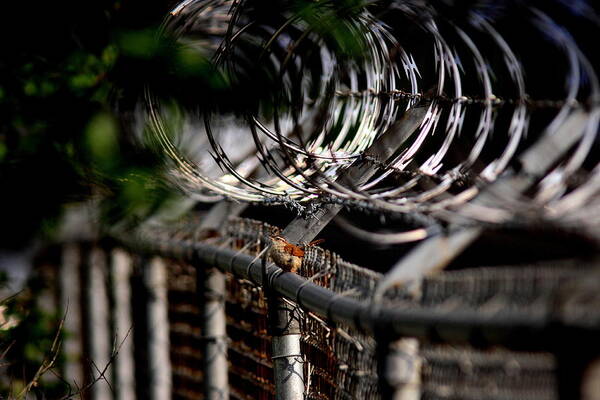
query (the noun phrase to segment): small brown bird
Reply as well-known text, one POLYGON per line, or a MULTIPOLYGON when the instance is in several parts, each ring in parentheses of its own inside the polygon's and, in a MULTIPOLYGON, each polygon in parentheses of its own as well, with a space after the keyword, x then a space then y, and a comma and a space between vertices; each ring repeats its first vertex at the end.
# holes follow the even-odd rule
POLYGON ((296 245, 289 242, 283 237, 279 235, 271 236, 272 245, 270 252, 270 256, 277 265, 285 271, 295 273, 300 269, 305 252, 307 247, 316 245, 323 242, 323 239, 313 241, 306 245, 296 245))

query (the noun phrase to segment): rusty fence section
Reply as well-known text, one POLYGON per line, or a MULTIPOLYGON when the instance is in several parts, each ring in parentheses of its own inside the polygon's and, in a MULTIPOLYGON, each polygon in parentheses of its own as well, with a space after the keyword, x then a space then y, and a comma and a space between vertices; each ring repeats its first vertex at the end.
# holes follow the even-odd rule
POLYGON ((572 261, 501 267, 480 267, 441 272, 421 279, 416 290, 396 284, 377 302, 373 299, 383 275, 345 261, 342 256, 319 247, 309 248, 299 274, 284 273, 264 256, 270 237, 281 229, 256 220, 232 217, 223 222, 218 234, 198 231, 197 219, 166 226, 147 226, 126 237, 90 243, 69 242, 61 246, 61 255, 55 266, 42 265, 56 271, 59 290, 55 307, 68 308, 62 376, 79 387, 98 380, 86 395, 92 399, 301 399, 537 399, 597 399, 599 295, 597 265, 572 261))

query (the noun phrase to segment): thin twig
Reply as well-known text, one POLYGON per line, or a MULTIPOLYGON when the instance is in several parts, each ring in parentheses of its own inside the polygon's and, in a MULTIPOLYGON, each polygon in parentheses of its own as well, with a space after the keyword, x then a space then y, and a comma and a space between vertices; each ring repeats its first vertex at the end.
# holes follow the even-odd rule
POLYGON ((33 387, 38 386, 39 380, 44 374, 53 368, 57 358, 60 352, 60 348, 62 341, 60 338, 68 310, 68 306, 66 312, 61 319, 50 350, 51 358, 50 360, 44 359, 36 372, 34 376, 28 384, 23 389, 17 396, 17 398, 22 398, 26 397, 33 387))
POLYGON ((105 376, 108 369, 112 364, 118 355, 120 350, 130 335, 133 329, 132 325, 123 339, 119 344, 113 351, 109 360, 101 371, 99 369, 92 360, 92 364, 96 369, 99 373, 99 376, 91 382, 81 388, 79 388, 76 392, 62 397, 57 400, 64 400, 71 399, 83 393, 88 390, 99 381, 103 379, 108 383, 105 376))

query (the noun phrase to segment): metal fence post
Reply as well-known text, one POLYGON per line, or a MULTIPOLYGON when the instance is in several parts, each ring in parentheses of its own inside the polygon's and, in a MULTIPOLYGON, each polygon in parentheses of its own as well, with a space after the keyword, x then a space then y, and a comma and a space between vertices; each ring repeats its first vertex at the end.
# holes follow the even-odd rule
POLYGON ((422 361, 419 355, 419 343, 418 339, 410 338, 403 338, 391 342, 387 348, 387 354, 380 356, 385 357, 384 374, 386 382, 389 387, 391 400, 417 400, 421 399, 421 369, 422 361))
POLYGON ((89 336, 89 352, 91 360, 91 378, 98 381, 91 388, 92 400, 112 400, 112 395, 110 385, 112 380, 111 355, 110 318, 109 314, 108 279, 107 261, 106 252, 95 246, 91 251, 89 257, 89 268, 86 285, 87 320, 89 336))
POLYGON ((83 352, 82 333, 81 288, 81 250, 78 244, 72 243, 68 243, 62 248, 61 262, 59 274, 60 300, 62 312, 65 313, 64 330, 67 334, 64 339, 63 344, 63 352, 65 356, 65 361, 63 369, 63 375, 66 381, 70 384, 82 386, 84 380, 81 356, 83 352))
MULTIPOLYGON (((195 262, 197 278, 197 289, 201 300, 202 320, 202 333, 204 340, 204 363, 203 367, 204 375, 204 395, 207 400, 225 400, 229 398, 228 364, 227 354, 228 350, 226 326, 225 300, 226 292, 225 274, 212 265, 195 262)), ((246 204, 225 201, 215 204, 203 219, 199 227, 197 240, 201 239, 203 235, 219 234, 224 224, 227 219, 238 215, 246 208, 246 204)))
POLYGON ((301 351, 300 341, 301 337, 299 318, 297 309, 280 298, 270 298, 269 309, 269 316, 272 338, 272 356, 276 394, 276 399, 281 400, 296 400, 304 398, 304 360, 301 351))
POLYGON ((203 293, 199 294, 203 299, 202 310, 203 314, 202 331, 204 342, 204 392, 206 400, 225 400, 229 399, 228 376, 227 345, 225 306, 225 274, 215 268, 197 268, 198 280, 198 288, 203 288, 203 293))
POLYGON ((148 339, 148 358, 149 382, 144 383, 150 385, 149 396, 151 400, 167 400, 171 398, 171 368, 169 350, 168 304, 167 295, 167 280, 166 266, 163 260, 159 258, 153 258, 144 269, 144 280, 148 293, 147 313, 148 317, 147 335, 148 339))
MULTIPOLYGON (((273 331, 273 359, 276 389, 276 395, 278 399, 302 399, 304 395, 303 361, 300 345, 300 332, 299 319, 294 310, 280 298, 275 298, 269 308, 273 313, 270 321, 273 331)), ((374 142, 365 153, 370 156, 385 160, 391 156, 402 143, 416 131, 426 114, 426 108, 414 108, 406 112, 404 119, 393 126, 374 142)), ((308 219, 298 216, 286 227, 282 234, 288 241, 298 243, 311 241, 337 214, 342 209, 341 205, 332 204, 323 207, 316 212, 314 218, 308 219)), ((360 162, 354 162, 335 182, 343 182, 348 181, 357 186, 376 173, 376 167, 372 166, 366 167, 360 162)))
POLYGON ((133 372, 135 369, 133 351, 133 335, 129 333, 133 325, 131 313, 132 308, 131 301, 131 286, 132 260, 131 256, 121 249, 112 250, 111 261, 112 288, 114 303, 113 321, 115 333, 115 342, 119 349, 118 355, 114 361, 115 366, 114 371, 116 385, 115 390, 115 398, 118 400, 127 400, 135 398, 135 381, 133 372))

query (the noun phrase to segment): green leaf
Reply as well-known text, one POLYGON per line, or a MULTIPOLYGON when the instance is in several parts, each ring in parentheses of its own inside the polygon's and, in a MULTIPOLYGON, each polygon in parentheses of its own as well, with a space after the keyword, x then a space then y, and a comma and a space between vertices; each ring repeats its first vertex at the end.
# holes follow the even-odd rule
POLYGON ((92 159, 97 165, 106 169, 112 169, 119 161, 118 127, 114 117, 108 113, 103 112, 94 116, 89 123, 85 132, 85 146, 92 159))

